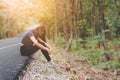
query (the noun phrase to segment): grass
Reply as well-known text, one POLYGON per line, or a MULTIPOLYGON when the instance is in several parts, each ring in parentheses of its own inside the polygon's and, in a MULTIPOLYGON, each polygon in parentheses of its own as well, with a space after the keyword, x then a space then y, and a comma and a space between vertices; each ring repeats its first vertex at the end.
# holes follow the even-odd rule
MULTIPOLYGON (((83 44, 79 42, 79 44, 75 42, 77 41, 74 39, 72 41, 72 45, 70 49, 71 52, 75 54, 77 54, 84 59, 88 61, 88 63, 92 64, 94 66, 98 66, 102 68, 114 69, 119 70, 120 66, 120 60, 119 62, 120 58, 120 54, 118 46, 119 47, 120 45, 119 38, 117 41, 116 39, 111 41, 107 41, 107 44, 106 42, 108 49, 109 50, 104 50, 103 47, 99 48, 98 47, 98 41, 96 39, 92 38, 87 38, 86 41, 87 42, 83 44), (104 53, 107 53, 108 55, 110 54, 113 58, 113 60, 109 60, 107 61, 104 53)), ((58 43, 57 41, 58 45, 60 45, 62 47, 63 47, 65 43, 63 38, 58 38, 58 43)), ((81 42, 81 39, 80 40, 81 42)))

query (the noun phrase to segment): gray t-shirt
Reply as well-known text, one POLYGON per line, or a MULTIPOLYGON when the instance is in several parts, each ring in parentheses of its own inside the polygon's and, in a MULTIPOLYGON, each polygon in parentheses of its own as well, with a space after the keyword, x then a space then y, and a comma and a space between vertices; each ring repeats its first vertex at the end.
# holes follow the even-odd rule
POLYGON ((29 38, 35 35, 33 34, 32 30, 29 31, 25 34, 25 35, 22 40, 22 43, 26 46, 32 46, 33 44, 32 40, 29 38))

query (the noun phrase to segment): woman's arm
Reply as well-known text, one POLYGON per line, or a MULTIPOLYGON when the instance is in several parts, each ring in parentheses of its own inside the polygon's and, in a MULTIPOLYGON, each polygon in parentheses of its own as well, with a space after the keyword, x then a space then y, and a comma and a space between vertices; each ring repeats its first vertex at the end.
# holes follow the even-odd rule
POLYGON ((49 48, 45 47, 38 42, 34 36, 31 36, 30 38, 36 46, 37 46, 41 49, 48 51, 48 53, 51 53, 51 50, 49 48))
POLYGON ((52 50, 52 49, 49 44, 44 41, 40 38, 38 38, 39 41, 43 43, 51 50, 52 50))

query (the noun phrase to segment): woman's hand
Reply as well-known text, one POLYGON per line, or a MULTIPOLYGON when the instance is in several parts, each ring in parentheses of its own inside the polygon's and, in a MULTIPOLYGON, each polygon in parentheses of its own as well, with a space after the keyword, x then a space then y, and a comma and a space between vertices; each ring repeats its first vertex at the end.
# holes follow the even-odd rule
POLYGON ((52 50, 48 48, 47 47, 47 51, 50 55, 52 52, 52 50))
POLYGON ((51 46, 49 49, 52 51, 52 50, 51 46))

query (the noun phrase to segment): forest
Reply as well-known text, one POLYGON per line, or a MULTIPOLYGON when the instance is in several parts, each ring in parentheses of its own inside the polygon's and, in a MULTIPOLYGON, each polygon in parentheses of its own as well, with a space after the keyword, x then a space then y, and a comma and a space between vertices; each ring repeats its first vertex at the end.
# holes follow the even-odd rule
POLYGON ((61 47, 67 52, 71 52, 78 55, 83 59, 87 61, 88 63, 101 68, 105 70, 111 69, 120 72, 120 50, 119 52, 120 46, 120 0, 0 0, 0 39, 10 38, 22 33, 30 26, 36 24, 43 24, 46 26, 47 34, 47 39, 51 41, 56 44, 56 45, 61 47))

